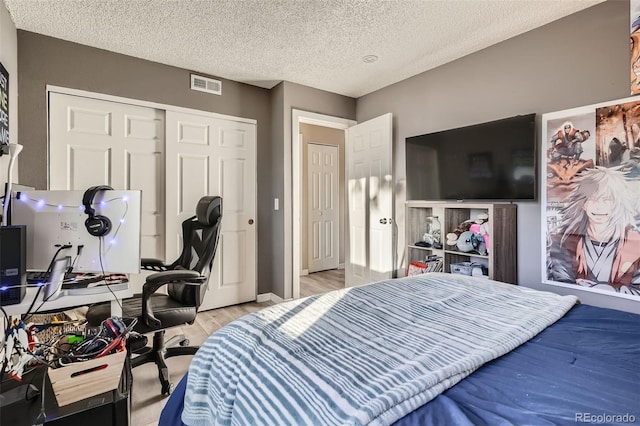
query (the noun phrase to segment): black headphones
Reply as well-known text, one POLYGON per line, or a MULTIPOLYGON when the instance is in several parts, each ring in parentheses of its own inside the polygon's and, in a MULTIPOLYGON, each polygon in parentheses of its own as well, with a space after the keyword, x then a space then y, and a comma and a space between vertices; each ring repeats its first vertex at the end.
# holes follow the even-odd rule
POLYGON ((114 189, 109 186, 103 185, 99 185, 88 188, 83 195, 83 204, 85 208, 85 212, 88 216, 85 222, 85 226, 89 234, 98 237, 102 237, 110 232, 112 225, 110 219, 105 216, 95 214, 95 210, 91 206, 91 205, 96 194, 101 191, 112 190, 114 189))

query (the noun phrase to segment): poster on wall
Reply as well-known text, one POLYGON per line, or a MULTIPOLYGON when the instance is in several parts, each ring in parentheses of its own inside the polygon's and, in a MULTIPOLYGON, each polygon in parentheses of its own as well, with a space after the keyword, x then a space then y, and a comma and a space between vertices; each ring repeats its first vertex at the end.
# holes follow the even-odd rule
POLYGON ((630 59, 631 57, 631 95, 637 95, 640 91, 640 0, 630 0, 629 5, 630 11, 629 15, 631 18, 629 33, 630 37, 631 54, 630 59))
POLYGON ((0 156, 4 154, 8 154, 9 134, 9 73, 0 62, 0 156))
POLYGON ((636 97, 542 115, 543 163, 547 172, 543 174, 542 191, 543 282, 567 287, 578 286, 582 289, 599 293, 640 300, 640 100, 636 97))
POLYGON ((640 94, 640 0, 630 0, 630 62, 631 88, 630 93, 633 95, 640 94))

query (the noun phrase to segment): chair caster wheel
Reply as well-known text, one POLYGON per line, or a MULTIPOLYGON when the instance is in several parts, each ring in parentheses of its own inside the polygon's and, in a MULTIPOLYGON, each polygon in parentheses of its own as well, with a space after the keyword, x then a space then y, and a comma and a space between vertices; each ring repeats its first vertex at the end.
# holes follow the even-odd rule
POLYGON ((171 395, 171 394, 174 389, 174 385, 171 383, 162 386, 162 395, 167 395, 167 396, 171 395))
POLYGON ((185 339, 181 341, 179 345, 183 347, 189 346, 190 345, 190 341, 189 339, 185 339))

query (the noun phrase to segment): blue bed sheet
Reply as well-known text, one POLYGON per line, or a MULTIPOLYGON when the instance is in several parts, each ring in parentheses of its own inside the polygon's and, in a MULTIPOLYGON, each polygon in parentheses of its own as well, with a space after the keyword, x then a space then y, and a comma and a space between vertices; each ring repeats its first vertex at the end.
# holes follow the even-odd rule
MULTIPOLYGON (((486 424, 495 425, 508 424, 529 425, 592 423, 619 423, 640 422, 640 319, 640 315, 579 304, 557 322, 531 340, 505 355, 485 365, 450 389, 395 423, 397 425, 473 425, 486 424)), ((186 374, 172 394, 161 414, 159 425, 182 425, 181 415, 186 384, 186 374)))

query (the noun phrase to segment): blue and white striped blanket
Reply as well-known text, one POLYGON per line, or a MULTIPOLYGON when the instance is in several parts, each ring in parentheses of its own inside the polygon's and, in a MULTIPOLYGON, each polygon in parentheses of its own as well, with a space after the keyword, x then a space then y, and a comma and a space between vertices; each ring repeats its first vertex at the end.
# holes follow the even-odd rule
POLYGON ((390 424, 429 401, 485 363, 510 351, 531 338, 565 314, 577 302, 575 298, 459 275, 433 273, 341 290, 276 305, 241 318, 213 333, 195 356, 190 367, 182 421, 188 425, 234 424, 239 425, 339 425, 390 424))

